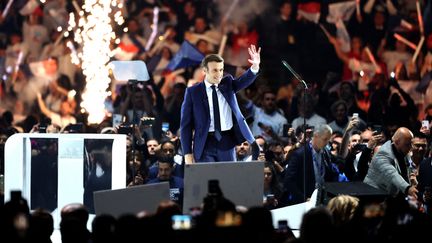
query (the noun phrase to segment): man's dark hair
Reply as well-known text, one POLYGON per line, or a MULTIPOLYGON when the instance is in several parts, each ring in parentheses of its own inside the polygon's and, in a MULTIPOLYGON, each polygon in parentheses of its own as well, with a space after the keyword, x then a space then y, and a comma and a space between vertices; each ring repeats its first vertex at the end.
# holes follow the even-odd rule
POLYGON ((354 135, 361 135, 362 132, 360 130, 356 129, 355 129, 351 132, 351 136, 354 135))
POLYGON ((333 131, 332 136, 335 137, 343 137, 343 133, 339 131, 333 131))
POLYGON ((174 158, 171 156, 162 155, 158 157, 158 162, 161 163, 167 163, 171 165, 172 167, 174 163, 174 158))
POLYGON ((278 93, 275 90, 268 86, 262 86, 259 88, 261 95, 262 93, 262 99, 264 99, 265 94, 271 93, 270 94, 276 95, 278 93))
POLYGON ((210 54, 208 55, 203 59, 201 63, 201 67, 206 68, 207 68, 207 64, 210 62, 224 62, 224 60, 220 55, 216 54, 210 54))

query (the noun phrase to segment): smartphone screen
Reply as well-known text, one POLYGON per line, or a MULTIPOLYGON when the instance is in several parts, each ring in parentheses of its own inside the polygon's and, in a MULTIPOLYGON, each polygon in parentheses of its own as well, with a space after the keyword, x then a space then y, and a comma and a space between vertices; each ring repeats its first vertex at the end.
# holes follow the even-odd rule
POLYGON ((378 134, 382 133, 382 126, 380 125, 373 125, 373 129, 374 133, 378 134))
POLYGON ((175 230, 186 230, 191 229, 192 225, 192 219, 190 215, 173 215, 172 218, 172 228, 175 230))
POLYGON ((112 121, 113 127, 116 127, 120 125, 123 121, 123 116, 120 114, 113 114, 112 117, 112 121))
POLYGON ((167 122, 163 122, 162 125, 162 131, 165 132, 169 131, 169 123, 167 122))
POLYGON ((279 230, 283 230, 287 228, 288 226, 288 221, 286 220, 279 220, 278 223, 278 228, 279 230))
POLYGON ((422 127, 429 128, 429 121, 427 120, 422 120, 422 127))

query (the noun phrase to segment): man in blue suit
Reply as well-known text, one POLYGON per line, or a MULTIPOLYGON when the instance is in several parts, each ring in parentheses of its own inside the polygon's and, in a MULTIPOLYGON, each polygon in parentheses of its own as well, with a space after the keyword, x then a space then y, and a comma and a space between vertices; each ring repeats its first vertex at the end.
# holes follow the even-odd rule
POLYGON ((251 45, 248 49, 250 57, 248 60, 252 67, 244 73, 238 78, 235 79, 230 75, 223 77, 224 65, 224 59, 218 55, 214 54, 207 55, 203 60, 201 64, 205 74, 204 81, 187 88, 181 110, 180 138, 186 164, 197 162, 235 161, 235 145, 247 141, 253 144, 254 138, 240 110, 235 94, 242 89, 252 84, 256 77, 259 70, 261 48, 257 50, 255 46, 251 45))
POLYGON ((292 153, 288 162, 288 166, 285 172, 284 184, 285 194, 284 203, 291 205, 301 203, 309 200, 314 190, 320 187, 326 182, 337 182, 339 178, 339 172, 336 167, 332 162, 330 151, 326 147, 332 135, 332 130, 327 124, 322 124, 314 129, 312 139, 292 153))

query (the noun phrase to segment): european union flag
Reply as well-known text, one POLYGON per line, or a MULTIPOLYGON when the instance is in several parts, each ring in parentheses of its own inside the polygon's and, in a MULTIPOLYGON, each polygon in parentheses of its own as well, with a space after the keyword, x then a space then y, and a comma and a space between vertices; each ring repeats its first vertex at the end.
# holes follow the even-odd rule
POLYGON ((167 69, 173 71, 177 69, 182 68, 188 67, 200 64, 202 60, 204 57, 204 55, 196 49, 197 48, 187 41, 184 41, 181 46, 179 50, 171 60, 167 66, 167 69))

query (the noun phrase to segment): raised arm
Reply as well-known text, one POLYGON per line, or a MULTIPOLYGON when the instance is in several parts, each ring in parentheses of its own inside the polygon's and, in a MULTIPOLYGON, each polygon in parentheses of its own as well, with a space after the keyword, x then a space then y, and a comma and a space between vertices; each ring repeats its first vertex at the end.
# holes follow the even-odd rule
POLYGON ((38 91, 37 95, 37 99, 38 105, 41 111, 45 116, 50 117, 51 117, 52 113, 53 112, 49 110, 46 106, 44 102, 40 93, 38 91))
POLYGON ((250 69, 245 72, 239 77, 234 79, 233 82, 233 89, 236 93, 241 90, 249 86, 254 81, 257 76, 258 71, 259 72, 260 59, 260 55, 261 47, 257 50, 255 46, 256 45, 251 45, 248 49, 249 54, 250 56, 248 60, 248 61, 251 65, 250 69))
POLYGON ((344 159, 347 157, 349 150, 349 146, 351 134, 351 132, 359 123, 360 122, 358 118, 354 117, 352 117, 349 122, 345 130, 342 141, 339 153, 339 156, 344 159))
POLYGON ((329 40, 333 45, 335 49, 336 54, 340 60, 341 60, 346 64, 350 63, 349 62, 349 58, 348 55, 344 52, 342 50, 340 46, 340 44, 335 37, 330 37, 329 40))

